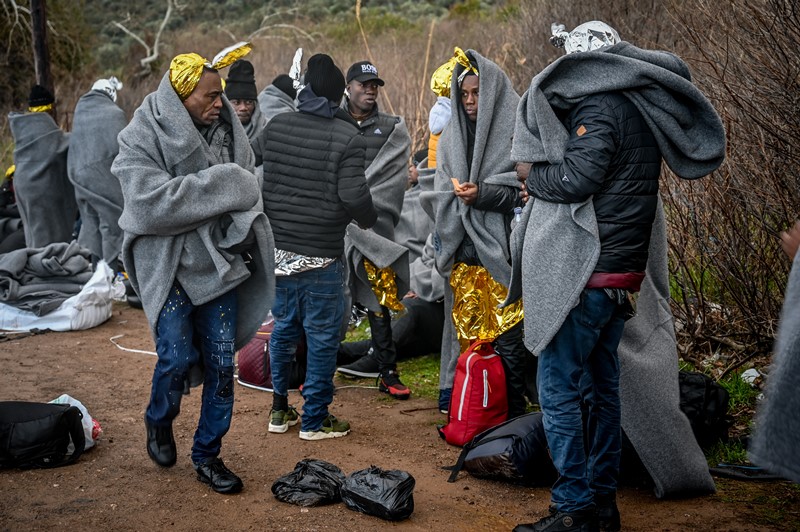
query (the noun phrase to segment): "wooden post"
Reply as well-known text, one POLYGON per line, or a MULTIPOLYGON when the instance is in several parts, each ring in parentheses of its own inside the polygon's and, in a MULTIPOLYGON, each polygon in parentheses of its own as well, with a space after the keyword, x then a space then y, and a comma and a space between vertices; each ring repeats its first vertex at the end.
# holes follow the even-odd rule
POLYGON ((46 6, 46 0, 31 0, 30 4, 31 18, 32 37, 36 83, 46 88, 53 94, 55 94, 53 81, 50 67, 49 54, 47 43, 47 29, 46 6))

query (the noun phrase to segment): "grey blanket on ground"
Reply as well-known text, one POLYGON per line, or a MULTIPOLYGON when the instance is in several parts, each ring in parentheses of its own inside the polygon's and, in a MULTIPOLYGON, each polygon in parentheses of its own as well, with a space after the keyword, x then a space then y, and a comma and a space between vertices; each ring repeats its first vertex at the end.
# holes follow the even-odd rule
MULTIPOLYGON (((708 100, 691 82, 688 67, 673 54, 641 50, 625 42, 597 51, 562 56, 536 76, 520 103, 511 157, 520 161, 558 163, 562 158, 569 134, 553 110, 566 109, 593 93, 619 90, 636 104, 656 136, 667 164, 680 177, 697 178, 717 168, 724 158, 725 138, 721 121, 708 100)), ((627 322, 619 348, 622 426, 654 481, 656 497, 679 496, 716 491, 704 457, 679 406, 677 352, 669 300, 666 226, 661 203, 653 226, 646 275, 638 301, 637 316, 627 322)), ((592 200, 580 204, 558 205, 531 199, 511 237, 513 272, 507 303, 522 298, 525 309, 525 344, 536 355, 549 343, 576 302, 594 268, 600 251, 592 200)))
POLYGON ((68 175, 75 189, 75 195, 81 216, 81 227, 77 242, 91 251, 93 255, 104 259, 112 267, 122 248, 123 234, 117 222, 122 212, 123 198, 119 181, 111 172, 111 165, 119 150, 117 136, 127 124, 125 114, 104 91, 91 90, 80 98, 75 108, 70 148, 67 160, 68 175))
POLYGON ((800 253, 796 253, 786 288, 771 367, 767 378, 763 401, 757 407, 754 432, 749 449, 749 455, 752 462, 764 468, 796 483, 800 483, 800 455, 798 455, 798 436, 800 436, 800 394, 796 391, 800 380, 800 253))
POLYGON ((90 252, 73 241, 69 243, 61 242, 53 243, 41 248, 26 248, 13 251, 0 255, 0 302, 41 316, 45 315, 57 309, 63 301, 77 294, 92 276, 92 265, 90 252))
POLYGON ((162 79, 157 91, 146 96, 130 123, 119 135, 120 151, 111 169, 120 181, 125 202, 119 223, 124 232, 123 260, 133 287, 140 296, 153 333, 161 310, 174 281, 178 279, 195 306, 206 303, 233 289, 238 291, 237 350, 251 339, 267 315, 274 298, 274 242, 271 229, 263 208, 260 183, 254 174, 254 157, 243 128, 225 96, 220 119, 232 125, 234 162, 218 164, 206 141, 200 134, 170 83, 168 72, 162 79), (256 238, 251 250, 255 265, 255 273, 251 274, 238 253, 231 251, 247 239, 249 233, 256 238))
MULTIPOLYGON (((457 79, 464 67, 458 64, 453 74, 451 96, 453 113, 440 138, 437 149, 437 163, 432 190, 427 189, 427 176, 420 175, 420 182, 423 187, 420 199, 424 209, 435 218, 434 241, 437 271, 449 282, 456 252, 466 235, 470 237, 481 262, 495 281, 507 287, 511 277, 510 252, 507 239, 507 213, 480 210, 466 205, 455 195, 451 178, 478 184, 478 191, 483 184, 491 184, 518 187, 513 161, 509 157, 516 110, 519 98, 506 74, 494 63, 471 49, 466 54, 473 56, 478 66, 480 83, 480 104, 478 108, 473 156, 470 167, 467 160, 467 118, 461 110, 459 98, 460 91, 457 79)), ((451 288, 447 286, 444 291, 445 317, 441 355, 440 388, 451 388, 460 349, 452 318, 453 296, 451 288)))
POLYGON ((296 105, 294 99, 274 85, 270 84, 261 91, 258 96, 258 106, 267 124, 275 115, 287 112, 292 112, 296 111, 296 105))
POLYGON ((32 248, 44 247, 53 242, 69 242, 72 238, 77 212, 74 189, 67 176, 67 154, 69 143, 69 135, 63 132, 47 113, 10 113, 9 124, 15 142, 14 155, 15 170, 14 183, 17 202, 24 229, 26 246, 32 248))
POLYGON ((256 105, 250 121, 244 128, 249 141, 255 140, 267 124, 267 120, 262 113, 259 105, 256 105))
POLYGON ((370 165, 366 169, 366 179, 378 217, 376 224, 371 229, 362 229, 353 223, 348 225, 345 240, 345 255, 349 278, 348 282, 353 301, 361 304, 373 311, 380 312, 380 306, 368 280, 362 259, 367 258, 378 268, 390 267, 394 271, 398 292, 397 299, 402 299, 409 287, 408 249, 394 241, 395 236, 394 231, 399 219, 403 203, 403 193, 407 180, 407 162, 409 157, 410 139, 405 122, 401 118, 370 165))

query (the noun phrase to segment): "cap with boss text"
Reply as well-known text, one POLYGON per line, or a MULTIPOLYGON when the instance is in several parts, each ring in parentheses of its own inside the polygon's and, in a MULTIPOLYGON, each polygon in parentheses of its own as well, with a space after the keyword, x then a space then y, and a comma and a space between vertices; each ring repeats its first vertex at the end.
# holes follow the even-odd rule
POLYGON ((384 81, 379 78, 377 69, 373 64, 368 61, 361 61, 352 65, 348 70, 346 78, 346 82, 348 83, 353 80, 363 83, 369 81, 375 81, 380 86, 384 86, 384 81))

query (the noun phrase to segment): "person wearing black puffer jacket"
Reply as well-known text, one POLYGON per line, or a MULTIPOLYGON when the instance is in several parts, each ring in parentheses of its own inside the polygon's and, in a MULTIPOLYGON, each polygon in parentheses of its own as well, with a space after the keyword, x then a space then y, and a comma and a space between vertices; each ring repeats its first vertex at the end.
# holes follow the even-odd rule
POLYGON ((267 125, 256 141, 252 143, 258 164, 263 163, 264 173, 263 191, 264 209, 271 222, 275 242, 276 296, 272 311, 275 322, 269 345, 273 387, 273 402, 268 431, 281 434, 298 422, 298 412, 288 404, 288 381, 290 365, 298 343, 304 333, 308 345, 306 378, 302 390, 304 402, 300 439, 313 440, 345 436, 350 430, 349 423, 335 418, 327 409, 333 398, 333 377, 336 367, 340 326, 344 313, 344 266, 343 262, 345 230, 352 219, 365 229, 372 226, 378 218, 364 174, 364 142, 352 120, 339 106, 345 87, 344 76, 328 55, 318 53, 309 59, 305 79, 306 85, 298 94, 298 112, 278 114, 267 125))

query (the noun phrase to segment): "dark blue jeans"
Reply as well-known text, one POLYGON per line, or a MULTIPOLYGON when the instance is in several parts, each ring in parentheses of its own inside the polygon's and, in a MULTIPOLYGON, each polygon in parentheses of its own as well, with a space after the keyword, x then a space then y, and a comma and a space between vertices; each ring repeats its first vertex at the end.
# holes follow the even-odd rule
POLYGON ((216 299, 195 307, 177 282, 171 289, 167 299, 159 315, 156 333, 156 348, 158 357, 153 376, 150 402, 145 415, 149 424, 156 426, 170 425, 175 417, 179 414, 181 401, 189 375, 190 368, 202 362, 204 373, 201 410, 191 455, 193 463, 200 463, 219 455, 222 439, 230 427, 234 401, 233 375, 234 371, 234 345, 237 322, 237 293, 234 289, 216 299))
POLYGON ((537 384, 547 440, 559 478, 552 487, 551 501, 560 511, 569 512, 594 507, 594 494, 612 494, 616 492, 619 467, 621 438, 619 387, 619 364, 617 350, 624 326, 627 309, 613 300, 601 289, 583 289, 578 305, 571 310, 558 332, 539 357, 537 384), (582 400, 589 407, 589 416, 585 435, 581 409, 582 400))
POLYGON ((338 260, 328 266, 287 276, 276 276, 276 295, 272 310, 275 322, 269 345, 273 389, 276 394, 287 396, 289 371, 301 335, 305 332, 308 349, 306 376, 302 391, 304 401, 301 427, 303 431, 315 431, 320 429, 323 421, 328 415, 328 405, 333 401, 333 381, 340 336, 340 326, 344 313, 343 268, 342 261, 338 260))

